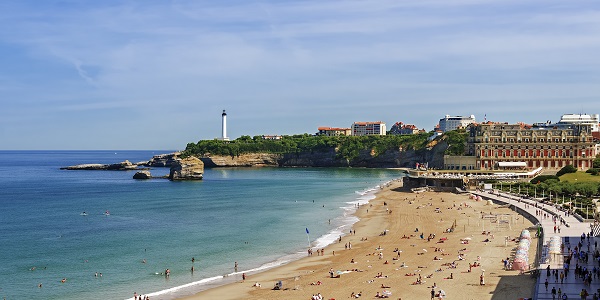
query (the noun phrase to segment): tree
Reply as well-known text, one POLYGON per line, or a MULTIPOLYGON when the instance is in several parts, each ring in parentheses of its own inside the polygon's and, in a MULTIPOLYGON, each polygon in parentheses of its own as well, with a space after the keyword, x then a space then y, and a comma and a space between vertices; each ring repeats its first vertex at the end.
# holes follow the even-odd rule
POLYGON ((597 168, 600 169, 600 154, 598 154, 594 160, 593 163, 593 168, 597 168))
POLYGON ((562 168, 557 172, 556 176, 560 177, 561 176, 568 173, 573 173, 577 172, 577 168, 571 165, 568 165, 562 168))
POLYGON ((594 182, 585 182, 581 183, 577 183, 575 186, 578 193, 587 197, 590 197, 594 195, 598 192, 598 183, 594 182))

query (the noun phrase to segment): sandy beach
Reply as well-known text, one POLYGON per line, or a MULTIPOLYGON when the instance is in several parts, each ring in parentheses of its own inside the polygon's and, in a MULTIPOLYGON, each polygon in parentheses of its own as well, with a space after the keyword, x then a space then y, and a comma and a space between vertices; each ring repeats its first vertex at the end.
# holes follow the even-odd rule
MULTIPOLYGON (((310 256, 277 268, 256 274, 247 274, 245 281, 240 276, 236 282, 202 292, 183 299, 298 299, 307 300, 316 294, 321 294, 324 299, 347 299, 359 293, 361 298, 374 299, 377 294, 386 295, 391 299, 430 299, 432 287, 437 297, 442 289, 446 299, 516 299, 532 296, 535 282, 532 276, 503 268, 503 259, 512 258, 521 230, 530 228, 533 224, 508 208, 470 199, 467 194, 459 194, 428 192, 417 194, 404 191, 399 182, 395 181, 377 193, 377 198, 360 207, 356 213, 360 220, 340 241, 324 249, 324 255, 317 255, 317 250, 310 256), (282 290, 272 290, 277 281, 282 281, 282 290), (485 284, 481 286, 480 281, 482 274, 485 284)), ((533 238, 530 253, 530 262, 534 261, 537 239, 533 238)))

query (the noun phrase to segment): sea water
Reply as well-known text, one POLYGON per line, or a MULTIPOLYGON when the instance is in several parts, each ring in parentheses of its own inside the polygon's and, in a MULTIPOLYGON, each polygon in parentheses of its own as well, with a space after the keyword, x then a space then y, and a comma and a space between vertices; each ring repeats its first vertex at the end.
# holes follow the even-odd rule
MULTIPOLYGON (((129 160, 135 162, 147 160, 153 155, 170 151, 0 151, 0 297, 11 299, 129 299, 134 293, 152 295, 152 299, 174 299, 240 278, 243 271, 248 274, 276 266, 305 256, 307 247, 321 248, 348 232, 357 219, 352 215, 358 203, 367 203, 379 186, 403 175, 397 170, 322 168, 219 168, 205 170, 204 181, 186 182, 171 182, 165 179, 133 180, 133 171, 78 171, 58 170, 64 166, 87 163, 114 163, 129 160), (163 275, 166 269, 170 269, 170 276, 163 275)), ((155 177, 168 174, 167 168, 155 168, 151 171, 155 177)))

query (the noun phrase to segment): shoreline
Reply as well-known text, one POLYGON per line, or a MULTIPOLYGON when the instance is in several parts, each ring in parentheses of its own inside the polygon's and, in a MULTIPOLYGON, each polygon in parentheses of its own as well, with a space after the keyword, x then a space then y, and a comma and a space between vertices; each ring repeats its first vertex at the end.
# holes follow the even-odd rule
MULTIPOLYGON (((306 258, 306 252, 305 248, 293 253, 283 254, 272 261, 268 261, 256 267, 246 270, 241 270, 221 275, 217 275, 166 289, 144 294, 154 299, 158 297, 167 295, 168 299, 188 299, 202 293, 234 284, 242 279, 242 274, 251 275, 261 274, 293 264, 306 258), (185 289, 196 286, 200 286, 196 292, 185 294, 185 289), (184 296, 180 296, 183 292, 184 296)), ((338 218, 342 219, 341 223, 337 226, 324 234, 311 241, 311 249, 327 249, 337 241, 338 237, 347 235, 345 231, 353 226, 361 220, 356 214, 359 208, 376 198, 377 193, 395 182, 401 182, 403 177, 399 177, 385 181, 361 191, 355 191, 356 196, 353 200, 346 202, 347 206, 340 207, 342 213, 338 218)), ((137 300, 132 298, 126 298, 126 300, 137 300)))
MULTIPOLYGON (((467 222, 474 222, 468 233, 464 219, 454 225, 463 225, 464 233, 450 233, 448 239, 455 240, 466 233, 475 240, 480 221, 485 227, 485 220, 475 218, 478 209, 498 209, 508 214, 511 210, 495 205, 488 207, 484 206, 484 201, 469 201, 465 195, 430 192, 415 194, 401 190, 401 183, 396 179, 381 185, 367 205, 361 205, 353 214, 359 220, 350 227, 358 233, 354 235, 347 233, 341 236, 341 242, 335 242, 326 246, 324 256, 307 256, 255 273, 248 273, 245 282, 238 273, 234 282, 210 288, 194 295, 176 298, 182 300, 192 300, 217 298, 225 300, 230 299, 308 299, 318 291, 323 294, 325 299, 346 298, 353 292, 371 296, 376 294, 375 290, 382 293, 382 288, 369 283, 384 281, 365 274, 376 275, 375 269, 387 270, 393 280, 384 280, 394 284, 382 284, 382 286, 391 286, 395 298, 399 296, 412 298, 429 293, 430 284, 410 285, 409 291, 394 291, 394 287, 415 279, 411 276, 403 276, 408 269, 398 268, 401 259, 391 261, 391 245, 399 245, 402 253, 398 253, 399 258, 409 256, 406 261, 416 257, 410 269, 418 267, 418 274, 430 273, 432 278, 437 277, 433 269, 420 268, 424 265, 440 265, 439 261, 431 261, 434 249, 429 251, 419 245, 406 245, 408 241, 418 243, 425 242, 414 237, 404 240, 399 236, 401 231, 410 236, 413 228, 410 224, 421 223, 421 232, 431 232, 442 235, 439 225, 434 223, 435 213, 417 211, 416 215, 408 209, 416 208, 421 200, 421 207, 426 202, 437 202, 433 198, 437 197, 444 200, 432 206, 439 206, 448 197, 446 204, 465 204, 465 210, 475 207, 467 222), (328 272, 332 268, 342 270, 358 270, 362 272, 348 272, 344 271, 340 283, 329 284, 328 272), (384 244, 389 247, 383 247, 382 251, 391 263, 373 267, 381 262, 370 256, 374 254, 373 249, 379 248, 384 244), (270 290, 280 279, 283 283, 283 291, 270 290), (397 209, 406 209, 399 220, 394 218, 397 209), (355 259, 359 262, 353 265, 348 265, 349 261, 355 259), (347 249, 347 243, 352 243, 351 249, 347 249), (261 287, 253 286, 259 282, 261 287)), ((493 259, 498 263, 485 260, 485 269, 492 282, 503 280, 512 288, 508 289, 490 285, 480 286, 473 291, 473 299, 492 299, 492 292, 504 295, 512 298, 529 297, 534 293, 535 280, 525 275, 518 275, 518 271, 503 271, 500 260, 511 255, 511 248, 496 238, 496 246, 502 249, 502 255, 493 259), (495 276, 501 272, 506 273, 501 276, 495 276)), ((498 234, 510 233, 514 237, 522 229, 534 225, 523 217, 513 216, 516 228, 509 230, 498 230, 498 234)), ((492 247, 485 247, 489 248, 476 257, 493 256, 500 250, 492 247)), ((443 286, 446 294, 460 294, 462 290, 452 286, 443 286)), ((474 277, 473 283, 480 277, 479 270, 464 277, 474 277)), ((454 245, 453 250, 461 248, 473 247, 468 245, 454 245)), ((536 249, 532 249, 529 254, 532 261, 536 254, 536 249)), ((455 270, 456 277, 463 277, 463 272, 455 270)), ((464 254, 469 261, 473 261, 470 253, 464 254)), ((449 221, 440 221, 444 226, 448 226, 449 221)), ((445 285, 444 278, 435 280, 445 285)), ((464 288, 471 289, 471 282, 464 288)), ((440 272, 449 273, 439 267, 440 272)), ((429 248, 438 244, 429 244, 429 248)), ((449 245, 441 244, 449 249, 449 245)))

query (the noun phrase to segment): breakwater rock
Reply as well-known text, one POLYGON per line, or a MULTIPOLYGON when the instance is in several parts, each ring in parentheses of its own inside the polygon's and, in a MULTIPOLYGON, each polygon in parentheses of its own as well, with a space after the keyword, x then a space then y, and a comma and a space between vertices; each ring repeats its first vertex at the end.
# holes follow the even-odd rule
POLYGON ((202 180, 204 171, 204 163, 199 159, 195 157, 188 157, 184 159, 178 160, 172 163, 170 170, 169 179, 173 181, 186 180, 202 180))
POLYGON ((140 179, 144 180, 147 179, 151 179, 152 177, 150 171, 146 170, 141 170, 143 171, 139 171, 134 174, 133 179, 140 179))
POLYGON ((139 164, 134 164, 126 160, 120 163, 108 164, 83 164, 59 168, 62 170, 135 170, 139 168, 139 164))

